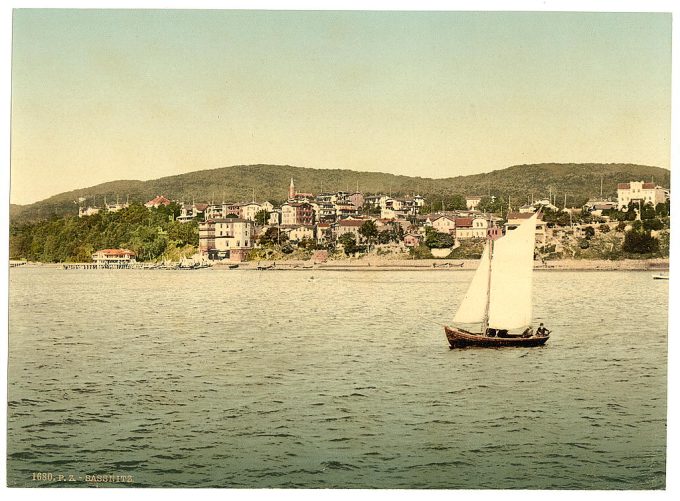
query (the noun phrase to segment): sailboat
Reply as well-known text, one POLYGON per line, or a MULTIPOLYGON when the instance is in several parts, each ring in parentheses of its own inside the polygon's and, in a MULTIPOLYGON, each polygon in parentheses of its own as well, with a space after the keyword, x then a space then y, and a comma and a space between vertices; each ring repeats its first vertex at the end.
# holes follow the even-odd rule
POLYGON ((467 291, 452 321, 457 324, 481 324, 481 332, 473 332, 459 327, 445 326, 446 335, 451 348, 461 348, 470 346, 489 347, 505 347, 509 346, 530 347, 543 345, 549 339, 549 335, 535 335, 531 327, 532 319, 532 280, 537 212, 513 230, 508 231, 506 235, 496 240, 488 238, 478 267, 467 291))

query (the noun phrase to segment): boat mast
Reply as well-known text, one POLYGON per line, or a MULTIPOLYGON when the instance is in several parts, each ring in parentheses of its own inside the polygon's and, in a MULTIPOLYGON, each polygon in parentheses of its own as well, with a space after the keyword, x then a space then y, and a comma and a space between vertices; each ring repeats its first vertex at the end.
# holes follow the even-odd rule
POLYGON ((489 215, 489 221, 487 229, 487 245, 489 246, 488 259, 488 264, 489 270, 487 282, 487 291, 486 302, 483 319, 481 335, 486 335, 488 327, 489 319, 490 296, 491 276, 491 268, 493 248, 493 241, 491 237, 491 232, 489 231, 491 222, 491 218, 489 215))

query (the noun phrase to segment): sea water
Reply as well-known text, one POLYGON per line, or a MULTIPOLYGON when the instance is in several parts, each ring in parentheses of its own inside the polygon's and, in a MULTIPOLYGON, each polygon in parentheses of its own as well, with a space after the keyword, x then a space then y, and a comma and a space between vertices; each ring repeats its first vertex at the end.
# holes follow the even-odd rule
POLYGON ((450 350, 441 325, 451 320, 473 274, 467 271, 214 271, 103 270, 79 271, 24 267, 10 270, 9 404, 8 409, 8 484, 14 486, 211 487, 601 489, 657 489, 665 487, 668 282, 653 280, 647 272, 536 272, 534 278, 534 317, 554 331, 546 345, 539 348, 450 350))

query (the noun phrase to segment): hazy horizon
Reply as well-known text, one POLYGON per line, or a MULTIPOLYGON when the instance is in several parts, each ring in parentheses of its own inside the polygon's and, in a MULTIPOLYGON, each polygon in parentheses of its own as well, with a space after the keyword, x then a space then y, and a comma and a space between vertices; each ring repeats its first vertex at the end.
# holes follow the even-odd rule
POLYGON ((233 165, 269 164, 375 172, 437 178, 485 173, 519 164, 556 163, 627 163, 670 168, 671 14, 655 13, 311 11, 76 10, 20 9, 13 13, 11 203, 25 205, 60 193, 121 179, 146 180, 233 165))

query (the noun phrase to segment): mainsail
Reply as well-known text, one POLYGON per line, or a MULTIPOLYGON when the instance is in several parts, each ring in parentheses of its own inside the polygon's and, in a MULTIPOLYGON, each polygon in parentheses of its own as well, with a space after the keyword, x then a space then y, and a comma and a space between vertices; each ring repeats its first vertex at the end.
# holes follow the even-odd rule
POLYGON ((488 326, 497 329, 513 329, 525 327, 532 323, 532 279, 536 221, 538 216, 534 214, 514 230, 509 231, 506 235, 493 243, 492 256, 489 255, 489 244, 486 246, 479 265, 468 290, 454 318, 454 322, 465 323, 475 323, 484 322, 488 310, 488 326))
POLYGON ((505 236, 494 243, 489 300, 489 327, 500 329, 513 329, 525 327, 531 325, 532 319, 532 280, 536 222, 538 215, 534 214, 515 229, 508 232, 505 236))

